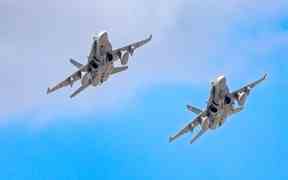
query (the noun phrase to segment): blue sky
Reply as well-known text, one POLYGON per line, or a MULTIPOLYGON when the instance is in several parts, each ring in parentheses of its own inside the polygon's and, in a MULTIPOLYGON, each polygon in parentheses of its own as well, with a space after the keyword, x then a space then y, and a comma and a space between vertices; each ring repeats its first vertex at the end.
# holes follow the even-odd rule
POLYGON ((288 177, 287 170, 288 134, 285 128, 288 124, 285 115, 287 103, 287 86, 288 14, 288 2, 280 0, 276 1, 220 0, 216 2, 209 0, 205 3, 197 0, 189 1, 167 2, 163 0, 155 1, 139 1, 125 0, 121 3, 110 0, 104 2, 98 1, 73 2, 64 1, 60 3, 56 1, 44 2, 33 1, 21 2, 2 0, 0 4, 0 19, 4 26, 0 29, 1 66, 0 71, 2 107, 0 113, 0 179, 10 180, 29 179, 57 179, 108 179, 144 180, 149 179, 246 179, 284 179, 288 177), (84 63, 90 47, 92 35, 103 29, 108 30, 114 48, 153 33, 152 42, 136 52, 129 62, 129 70, 112 78, 101 87, 89 89, 73 100, 69 100, 69 95, 73 90, 68 88, 47 97, 45 93, 46 88, 74 70, 67 60, 73 57, 84 63), (220 74, 225 74, 232 90, 258 78, 267 71, 269 79, 252 92, 245 110, 229 119, 221 128, 207 133, 192 145, 188 145, 191 135, 185 136, 172 144, 168 144, 168 137, 192 119, 194 115, 184 110, 187 103, 204 108, 208 95, 210 81, 220 74))

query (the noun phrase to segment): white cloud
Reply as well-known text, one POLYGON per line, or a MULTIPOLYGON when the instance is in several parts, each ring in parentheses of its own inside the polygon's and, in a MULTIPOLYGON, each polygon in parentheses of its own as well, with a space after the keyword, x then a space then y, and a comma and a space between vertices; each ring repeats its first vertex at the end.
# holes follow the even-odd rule
MULTIPOLYGON (((183 0, 169 2, 164 0, 154 1, 135 1, 131 0, 115 1, 111 0, 103 1, 55 1, 39 1, 33 0, 22 2, 9 0, 0 2, 0 19, 3 27, 0 31, 0 55, 1 63, 0 72, 1 90, 0 98, 3 103, 0 113, 0 117, 7 117, 12 114, 30 112, 36 113, 35 118, 48 114, 52 117, 66 114, 99 112, 116 108, 127 107, 130 101, 134 101, 140 89, 147 89, 155 85, 160 85, 164 83, 201 83, 206 84, 209 79, 219 73, 232 74, 240 74, 244 68, 248 73, 251 58, 269 51, 271 42, 276 43, 287 43, 279 33, 271 33, 267 30, 268 38, 259 41, 252 38, 238 45, 234 44, 235 28, 242 24, 253 27, 259 21, 269 23, 281 16, 285 9, 286 1, 268 1, 264 2, 260 1, 226 0, 215 1, 209 0, 205 2, 197 0, 187 2, 183 0), (108 29, 114 48, 132 41, 141 39, 151 33, 154 35, 151 43, 136 52, 135 56, 131 58, 129 70, 112 78, 101 87, 89 89, 74 100, 70 100, 68 96, 73 90, 68 88, 47 97, 45 93, 47 86, 57 82, 74 70, 67 60, 72 57, 84 62, 90 47, 92 34, 103 29, 108 29), (251 52, 249 48, 259 49, 251 52), (262 47, 266 48, 265 52, 261 51, 262 47)), ((266 67, 258 69, 256 73, 263 71, 266 67)))

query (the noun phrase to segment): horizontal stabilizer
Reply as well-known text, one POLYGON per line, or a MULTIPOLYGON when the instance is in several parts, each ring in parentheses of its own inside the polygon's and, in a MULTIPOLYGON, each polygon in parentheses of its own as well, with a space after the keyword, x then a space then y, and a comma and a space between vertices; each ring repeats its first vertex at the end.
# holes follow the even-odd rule
POLYGON ((88 87, 91 83, 86 84, 88 85, 83 85, 79 88, 72 94, 71 93, 70 98, 73 98, 74 97, 82 91, 88 87))
POLYGON ((78 62, 73 59, 70 59, 70 63, 74 65, 76 67, 80 69, 80 68, 84 65, 78 62))
POLYGON ((191 145, 193 142, 194 142, 201 136, 206 132, 206 129, 201 129, 200 133, 199 131, 198 134, 196 134, 190 142, 191 145))

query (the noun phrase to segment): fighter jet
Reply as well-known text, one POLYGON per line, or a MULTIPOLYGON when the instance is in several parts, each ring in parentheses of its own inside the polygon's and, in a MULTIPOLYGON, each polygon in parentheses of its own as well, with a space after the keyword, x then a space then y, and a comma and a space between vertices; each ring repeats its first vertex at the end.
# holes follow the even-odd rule
POLYGON ((119 48, 113 50, 106 31, 100 32, 96 37, 92 38, 94 39, 90 53, 88 57, 88 62, 84 65, 70 58, 71 65, 72 63, 78 70, 63 81, 51 88, 48 88, 47 93, 48 94, 63 87, 68 86, 72 86, 76 81, 81 80, 81 87, 74 92, 70 97, 72 98, 91 85, 95 87, 96 86, 101 84, 107 80, 110 76, 126 70, 129 66, 126 66, 128 62, 129 56, 132 56, 135 50, 148 42, 152 39, 152 34, 146 39, 133 43, 123 47, 119 48), (114 62, 120 60, 122 66, 118 67, 114 67, 114 62))
POLYGON ((211 129, 215 129, 221 126, 225 121, 227 117, 239 112, 243 110, 248 96, 253 88, 261 82, 266 79, 267 75, 266 73, 262 78, 249 84, 244 86, 236 91, 230 92, 228 87, 226 83, 226 78, 223 76, 219 76, 211 83, 212 87, 210 92, 210 96, 207 103, 207 107, 203 110, 196 107, 190 106, 192 105, 187 105, 187 109, 197 115, 192 122, 191 122, 182 129, 174 136, 170 136, 169 141, 171 142, 182 135, 189 132, 193 133, 194 130, 198 130, 197 131, 194 136, 190 142, 191 144, 208 130, 211 129))

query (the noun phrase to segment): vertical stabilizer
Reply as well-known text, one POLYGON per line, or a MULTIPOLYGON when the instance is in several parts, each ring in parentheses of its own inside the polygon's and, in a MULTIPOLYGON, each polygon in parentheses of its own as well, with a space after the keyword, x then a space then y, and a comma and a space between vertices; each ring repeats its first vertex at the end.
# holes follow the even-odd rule
POLYGON ((70 63, 79 69, 84 65, 80 63, 74 60, 75 59, 70 59, 70 63))
POLYGON ((201 111, 200 109, 190 105, 188 105, 186 106, 188 110, 198 115, 198 114, 202 113, 202 109, 201 111))

